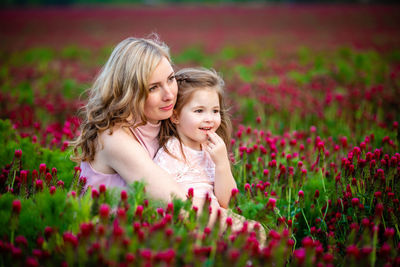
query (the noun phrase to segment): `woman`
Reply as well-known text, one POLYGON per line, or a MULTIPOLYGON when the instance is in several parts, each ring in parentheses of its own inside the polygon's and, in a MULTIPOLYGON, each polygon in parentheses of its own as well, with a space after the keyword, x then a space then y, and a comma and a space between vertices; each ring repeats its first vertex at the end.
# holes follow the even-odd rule
POLYGON ((153 197, 170 202, 172 194, 184 200, 186 194, 171 176, 151 160, 159 147, 157 138, 162 121, 171 117, 177 96, 177 84, 171 64, 168 46, 156 40, 133 38, 128 38, 117 45, 90 90, 88 103, 84 108, 84 119, 81 125, 81 135, 73 142, 74 152, 73 160, 81 163, 81 176, 87 177, 87 186, 97 187, 101 184, 111 187, 123 187, 134 181, 141 180, 145 182, 147 192, 153 197))

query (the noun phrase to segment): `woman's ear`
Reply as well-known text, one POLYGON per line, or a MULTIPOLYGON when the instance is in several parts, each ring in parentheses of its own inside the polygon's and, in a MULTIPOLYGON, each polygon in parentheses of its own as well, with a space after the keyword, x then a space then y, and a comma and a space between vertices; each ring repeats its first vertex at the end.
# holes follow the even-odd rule
POLYGON ((170 118, 171 122, 175 124, 179 124, 179 119, 176 111, 174 109, 172 116, 170 118))

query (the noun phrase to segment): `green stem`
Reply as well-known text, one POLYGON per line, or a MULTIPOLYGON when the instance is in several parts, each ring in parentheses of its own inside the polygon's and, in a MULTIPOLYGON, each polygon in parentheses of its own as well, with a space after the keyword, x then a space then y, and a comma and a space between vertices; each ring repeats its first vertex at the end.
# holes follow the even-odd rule
POLYGON ((306 223, 310 233, 311 233, 311 231, 310 227, 308 223, 308 221, 304 213, 303 208, 301 208, 301 211, 305 220, 306 223))
POLYGON ((386 228, 386 226, 383 214, 382 212, 382 220, 384 227, 385 230, 386 228))
POLYGON ((323 175, 322 170, 322 168, 320 168, 319 171, 323 187, 324 191, 324 193, 326 193, 326 189, 323 175))
POLYGON ((374 231, 373 240, 373 250, 371 254, 371 266, 375 266, 376 258, 376 251, 377 241, 377 237, 378 231, 374 231))
POLYGON ((16 230, 12 229, 11 234, 11 244, 14 245, 14 239, 15 231, 16 230))
POLYGON ((14 171, 13 180, 12 181, 11 188, 13 188, 15 180, 16 175, 16 171, 14 171))
POLYGON ((397 224, 395 224, 395 226, 397 233, 397 234, 400 239, 400 232, 397 224))
POLYGON ((329 207, 329 202, 330 201, 326 200, 327 202, 327 206, 324 214, 323 217, 322 221, 323 221, 326 226, 327 226, 327 223, 325 222, 325 218, 327 214, 329 207))
POLYGON ((288 217, 286 218, 290 219, 290 213, 291 199, 291 187, 289 187, 289 191, 288 202, 288 217))

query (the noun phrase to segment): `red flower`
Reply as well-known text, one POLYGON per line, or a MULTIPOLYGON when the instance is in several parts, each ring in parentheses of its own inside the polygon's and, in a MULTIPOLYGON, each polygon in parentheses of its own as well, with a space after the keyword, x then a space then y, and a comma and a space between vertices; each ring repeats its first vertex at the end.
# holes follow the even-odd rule
POLYGON ((49 190, 51 195, 53 195, 55 193, 56 189, 56 187, 55 186, 51 186, 49 190))
POLYGON ((13 213, 18 214, 20 213, 21 209, 21 204, 20 200, 17 199, 13 201, 12 204, 12 209, 13 213))
POLYGON ((72 246, 77 247, 78 243, 78 240, 76 236, 71 233, 67 232, 63 234, 63 239, 65 243, 70 243, 72 246))
POLYGON ((120 196, 121 196, 121 200, 124 201, 126 201, 128 197, 128 195, 126 191, 124 190, 122 190, 120 196))
POLYGON ((188 191, 188 197, 189 199, 193 198, 194 194, 194 192, 193 188, 189 188, 188 191))
POLYGON ((358 206, 359 204, 359 199, 357 198, 353 198, 351 201, 352 205, 354 206, 358 206))
POLYGON ((20 150, 15 150, 14 156, 16 157, 14 158, 20 159, 22 156, 22 151, 20 150))
POLYGON ((271 198, 268 200, 267 207, 274 208, 276 207, 276 199, 275 198, 271 198))
POLYGON ((109 215, 110 211, 110 207, 106 204, 102 204, 100 207, 99 212, 100 217, 104 219, 107 219, 109 215))
POLYGON ((135 255, 132 253, 128 252, 125 256, 125 259, 127 263, 133 263, 135 259, 135 255))
POLYGON ((239 192, 240 191, 236 188, 233 188, 231 192, 231 197, 233 198, 237 197, 236 196, 239 192))
POLYGON ((99 196, 99 192, 94 188, 92 188, 92 199, 97 199, 99 196))
POLYGON ((43 189, 43 181, 39 179, 35 181, 35 188, 40 191, 43 189))
POLYGON ((142 205, 138 205, 136 209, 135 215, 139 217, 142 217, 143 211, 144 209, 142 205))
POLYGON ((46 171, 46 165, 47 164, 43 163, 39 165, 39 172, 44 174, 46 171))
POLYGON ((103 184, 102 183, 99 187, 100 194, 107 192, 106 191, 106 186, 103 184))

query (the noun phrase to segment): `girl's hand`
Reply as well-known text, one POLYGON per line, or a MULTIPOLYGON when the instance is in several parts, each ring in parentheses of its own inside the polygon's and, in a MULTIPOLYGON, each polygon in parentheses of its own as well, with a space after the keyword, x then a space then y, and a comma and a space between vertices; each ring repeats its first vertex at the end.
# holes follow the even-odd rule
POLYGON ((216 165, 222 164, 226 164, 226 162, 229 166, 229 162, 227 150, 226 146, 224 142, 220 136, 214 132, 209 131, 208 133, 207 131, 208 139, 204 145, 203 146, 208 153, 210 154, 211 158, 215 164, 216 165))

